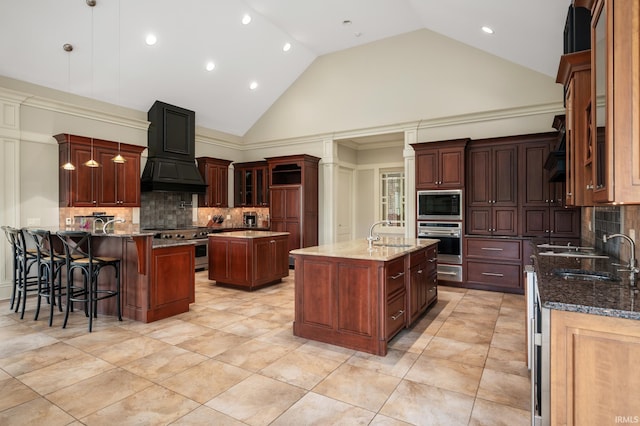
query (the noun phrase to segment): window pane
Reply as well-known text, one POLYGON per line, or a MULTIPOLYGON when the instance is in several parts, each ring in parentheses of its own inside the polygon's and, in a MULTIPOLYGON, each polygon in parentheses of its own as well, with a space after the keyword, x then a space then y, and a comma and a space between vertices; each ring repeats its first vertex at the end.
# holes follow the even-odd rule
POLYGON ((388 220, 392 222, 391 226, 404 227, 406 220, 405 214, 404 171, 385 171, 381 173, 381 211, 383 220, 388 220))

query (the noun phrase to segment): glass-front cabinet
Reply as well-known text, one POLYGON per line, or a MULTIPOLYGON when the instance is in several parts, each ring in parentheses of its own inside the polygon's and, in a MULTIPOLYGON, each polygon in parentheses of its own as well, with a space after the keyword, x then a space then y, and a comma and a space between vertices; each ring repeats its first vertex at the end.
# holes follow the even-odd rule
POLYGON ((593 182, 593 202, 598 203, 625 203, 640 204, 640 52, 638 48, 638 34, 640 30, 640 2, 636 1, 627 2, 608 0, 596 0, 592 10, 591 47, 592 78, 591 89, 592 96, 590 132, 591 144, 587 154, 592 156, 593 182))
POLYGON ((267 163, 266 161, 255 161, 257 162, 238 163, 234 163, 234 205, 237 207, 261 207, 268 206, 267 163))

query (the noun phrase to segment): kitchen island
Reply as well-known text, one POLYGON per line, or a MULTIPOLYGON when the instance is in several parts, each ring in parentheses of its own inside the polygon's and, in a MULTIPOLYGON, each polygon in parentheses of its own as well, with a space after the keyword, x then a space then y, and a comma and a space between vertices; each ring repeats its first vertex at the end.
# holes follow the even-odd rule
POLYGON ((291 250, 295 263, 295 318, 293 328, 293 335, 384 356, 387 352, 388 342, 402 329, 411 325, 426 309, 437 301, 437 239, 383 238, 369 248, 367 240, 357 240, 291 250))
MULTIPOLYGON (((92 248, 95 256, 107 256, 121 259, 121 297, 122 317, 147 323, 189 311, 189 305, 195 301, 194 240, 162 240, 153 238, 153 232, 141 230, 136 225, 124 224, 117 224, 115 231, 104 233, 92 233, 92 248)), ((99 275, 98 286, 108 288, 115 284, 114 272, 108 267, 99 275)), ((114 299, 106 299, 98 304, 100 314, 116 315, 116 305, 114 299)), ((87 231, 86 229, 65 228, 71 230, 87 231)))
POLYGON ((208 249, 209 257, 208 274, 209 280, 214 280, 217 284, 237 287, 250 290, 281 282, 282 278, 288 276, 288 232, 277 232, 253 230, 243 230, 241 231, 223 232, 209 234, 208 249))
POLYGON ((622 422, 624 418, 640 419, 640 406, 637 401, 640 393, 640 374, 636 371, 640 361, 640 293, 636 283, 630 281, 630 274, 613 259, 548 255, 534 250, 534 279, 528 279, 527 284, 533 284, 532 292, 527 291, 527 296, 537 298, 540 309, 535 310, 541 322, 533 329, 539 333, 532 355, 534 371, 539 376, 533 378, 540 392, 536 397, 541 400, 541 410, 535 414, 542 416, 542 424, 613 424, 622 422))

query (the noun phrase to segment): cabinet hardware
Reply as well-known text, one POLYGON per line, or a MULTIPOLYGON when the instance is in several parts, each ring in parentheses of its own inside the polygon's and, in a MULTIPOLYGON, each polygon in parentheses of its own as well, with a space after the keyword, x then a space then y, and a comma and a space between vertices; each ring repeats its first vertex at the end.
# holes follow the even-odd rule
POLYGON ((437 258, 432 258, 428 260, 430 263, 433 263, 437 261, 437 258))
POLYGON ((498 273, 483 272, 482 275, 488 276, 499 277, 504 277, 504 274, 498 273))
POLYGON ((403 276, 404 274, 404 272, 401 272, 395 275, 390 277, 390 278, 394 280, 403 276))
POLYGON ((423 270, 421 269, 417 271, 418 274, 422 274, 423 272, 423 270))
POLYGON ((494 251, 503 251, 503 249, 501 248, 486 247, 482 247, 481 250, 494 251))
POLYGON ((391 316, 391 319, 395 321, 396 320, 401 317, 404 313, 404 310, 401 310, 396 313, 396 314, 391 316))

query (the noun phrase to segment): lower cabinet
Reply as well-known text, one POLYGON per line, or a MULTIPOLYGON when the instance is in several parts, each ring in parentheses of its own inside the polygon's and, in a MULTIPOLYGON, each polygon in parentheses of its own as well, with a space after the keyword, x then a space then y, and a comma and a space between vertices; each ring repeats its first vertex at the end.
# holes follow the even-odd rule
POLYGON ((151 270, 151 282, 149 298, 149 310, 147 314, 148 321, 160 319, 188 311, 190 303, 195 302, 195 280, 194 245, 181 245, 177 246, 156 248, 152 249, 151 270))
POLYGON ((551 310, 550 327, 550 353, 551 357, 550 372, 550 408, 551 424, 574 425, 592 424, 597 425, 627 423, 638 423, 640 414, 638 399, 640 392, 640 375, 637 371, 637 367, 640 363, 640 328, 637 320, 619 318, 565 311, 551 310))
POLYGON ((314 254, 292 253, 295 260, 295 318, 293 328, 294 335, 382 356, 386 355, 388 342, 437 300, 436 253, 438 247, 434 244, 388 261, 370 260, 359 258, 326 256, 314 254), (414 270, 410 265, 415 261, 414 270))
POLYGON ((226 236, 225 233, 209 235, 208 250, 209 263, 208 276, 210 280, 215 280, 217 283, 242 287, 250 290, 267 285, 279 282, 288 275, 288 233, 268 233, 273 235, 258 237, 248 237, 226 236))
POLYGON ((465 253, 464 260, 467 287, 482 289, 518 293, 523 293, 522 239, 475 238, 467 237, 465 241, 465 253))
POLYGON ((410 254, 409 265, 408 315, 407 316, 408 324, 413 324, 420 315, 425 312, 429 305, 437 300, 437 254, 436 245, 426 249, 410 254))

